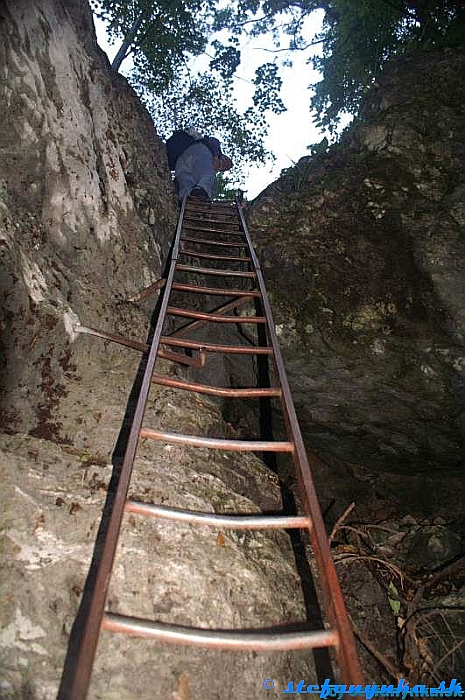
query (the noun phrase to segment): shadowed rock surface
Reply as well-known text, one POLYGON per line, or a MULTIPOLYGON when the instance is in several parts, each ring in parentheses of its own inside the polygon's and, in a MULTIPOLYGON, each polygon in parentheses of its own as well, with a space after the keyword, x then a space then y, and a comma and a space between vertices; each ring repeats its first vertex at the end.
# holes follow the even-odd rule
MULTIPOLYGON (((464 465, 465 293, 465 222, 464 213, 465 131, 464 127, 465 53, 461 49, 415 54, 391 64, 367 97, 359 120, 346 131, 341 143, 303 159, 256 199, 250 211, 250 225, 260 256, 272 302, 298 411, 309 445, 335 462, 346 462, 368 475, 382 486, 386 472, 398 475, 400 485, 424 475, 428 486, 459 474, 464 465)), ((410 495, 403 505, 433 511, 438 507, 435 489, 432 502, 410 495)))

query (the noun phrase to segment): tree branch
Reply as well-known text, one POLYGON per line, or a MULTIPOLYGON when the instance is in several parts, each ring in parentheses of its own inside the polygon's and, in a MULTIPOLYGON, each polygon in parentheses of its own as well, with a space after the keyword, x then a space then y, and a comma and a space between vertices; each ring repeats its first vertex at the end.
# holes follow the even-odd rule
POLYGON ((125 37, 120 48, 117 53, 111 65, 114 70, 118 71, 123 61, 130 52, 128 50, 133 43, 138 31, 143 23, 144 17, 144 13, 141 13, 136 19, 128 32, 125 37))
POLYGON ((242 27, 248 24, 251 24, 260 22, 269 19, 273 18, 275 14, 276 13, 272 12, 271 13, 261 16, 263 17, 247 19, 242 22, 238 22, 234 25, 237 27, 242 27))
POLYGON ((309 48, 309 47, 317 45, 323 43, 327 39, 322 39, 310 43, 303 46, 288 47, 279 49, 269 49, 262 47, 255 47, 254 50, 259 50, 273 53, 277 53, 289 51, 303 51, 309 48))
POLYGON ((399 671, 394 664, 383 655, 367 638, 358 628, 351 617, 349 617, 353 630, 354 634, 360 642, 367 650, 382 666, 388 674, 396 680, 399 680, 399 671))

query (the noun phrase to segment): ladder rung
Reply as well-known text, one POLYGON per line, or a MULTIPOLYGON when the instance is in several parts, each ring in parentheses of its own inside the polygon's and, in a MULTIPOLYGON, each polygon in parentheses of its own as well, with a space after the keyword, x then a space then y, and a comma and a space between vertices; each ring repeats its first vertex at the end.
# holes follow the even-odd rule
POLYGON ((196 208, 206 208, 209 210, 221 210, 226 209, 226 210, 235 212, 237 215, 237 210, 236 205, 234 200, 226 201, 228 200, 221 201, 215 200, 211 202, 207 202, 203 201, 189 199, 187 205, 187 210, 192 206, 196 208))
POLYGON ((250 316, 228 316, 220 314, 216 314, 189 310, 176 307, 167 307, 167 314, 208 321, 217 322, 236 323, 234 324, 243 323, 253 323, 262 324, 266 323, 266 317, 250 316))
POLYGON ((199 218, 191 213, 187 211, 184 217, 184 221, 188 220, 201 225, 204 223, 207 224, 221 224, 234 225, 239 232, 240 228, 236 214, 234 220, 230 221, 225 221, 224 219, 214 218, 213 217, 205 218, 206 217, 199 218))
POLYGON ((238 289, 231 289, 223 288, 207 287, 196 285, 190 285, 177 283, 173 283, 172 289, 178 291, 183 291, 197 293, 202 293, 211 295, 232 296, 237 296, 260 297, 261 295, 259 290, 251 290, 247 291, 238 289))
POLYGON ((218 649, 252 651, 271 651, 330 647, 338 645, 339 636, 336 631, 330 630, 279 632, 274 628, 257 632, 248 630, 241 632, 233 630, 214 630, 186 627, 157 622, 139 618, 105 612, 103 616, 101 628, 106 631, 124 633, 132 636, 150 638, 166 643, 184 644, 218 649))
POLYGON ((186 209, 186 213, 188 212, 192 214, 209 214, 218 213, 224 215, 234 216, 237 221, 238 217, 237 210, 235 207, 220 207, 216 206, 208 208, 206 208, 198 204, 195 200, 190 199, 187 204, 186 209))
POLYGON ((212 352, 238 354, 248 354, 273 355, 273 348, 270 346, 261 347, 261 346, 222 345, 209 343, 201 341, 185 340, 167 336, 162 336, 160 342, 164 345, 194 349, 204 350, 206 352, 212 352))
POLYGON ((243 237, 243 233, 240 231, 225 231, 225 229, 213 227, 205 226, 207 225, 196 226, 186 222, 183 226, 183 230, 189 230, 205 232, 218 233, 225 235, 230 235, 239 236, 243 237))
MULTIPOLYGON (((242 296, 232 300, 225 304, 213 309, 213 313, 224 315, 231 310, 236 309, 250 302, 250 297, 242 296)), ((198 320, 192 321, 173 331, 170 335, 178 337, 189 335, 210 321, 206 320, 198 320)))
POLYGON ((167 386, 184 390, 216 396, 233 397, 247 397, 251 398, 260 397, 277 397, 281 396, 281 390, 276 387, 267 388, 262 387, 252 388, 234 388, 213 386, 192 382, 188 382, 161 375, 155 375, 151 378, 154 384, 167 386))
POLYGON ((220 449, 234 451, 246 451, 259 452, 263 451, 278 452, 294 452, 294 446, 292 442, 282 441, 255 441, 233 440, 214 438, 209 438, 192 435, 188 435, 177 433, 173 433, 142 428, 140 432, 140 437, 145 438, 150 438, 158 441, 162 441, 175 444, 181 444, 196 447, 203 447, 213 449, 220 449))
POLYGON ((190 524, 241 530, 293 529, 304 529, 311 527, 311 520, 303 516, 283 516, 251 515, 241 515, 206 513, 178 509, 128 500, 124 511, 157 518, 164 518, 190 524))
POLYGON ((231 529, 244 530, 291 529, 304 529, 311 526, 311 520, 304 516, 286 516, 246 515, 220 514, 185 510, 150 504, 130 500, 126 500, 125 511, 127 512, 159 518, 164 518, 186 523, 231 529))
POLYGON ((246 272, 226 270, 221 270, 209 268, 204 268, 198 267, 179 264, 176 264, 176 269, 178 270, 198 273, 201 274, 221 276, 232 276, 250 278, 255 278, 257 273, 251 272, 246 272))
POLYGON ((217 221, 221 223, 222 221, 221 217, 229 215, 234 217, 236 224, 239 224, 239 219, 237 210, 229 209, 226 211, 221 211, 216 208, 212 208, 208 211, 202 211, 204 212, 190 210, 187 207, 186 209, 184 217, 197 218, 201 215, 206 218, 207 217, 212 220, 217 221))
POLYGON ((213 245, 218 246, 229 247, 246 248, 247 244, 219 241, 212 240, 187 236, 183 236, 181 241, 187 241, 195 243, 213 245))
POLYGON ((188 250, 183 249, 178 252, 181 254, 195 257, 213 259, 221 261, 227 261, 250 262, 252 258, 246 257, 234 256, 216 255, 188 250))
POLYGON ((225 214, 234 215, 236 223, 239 222, 237 210, 230 208, 225 212, 221 211, 217 208, 212 207, 209 211, 205 212, 191 211, 187 208, 185 213, 185 217, 186 216, 192 217, 197 216, 201 213, 210 217, 215 218, 215 216, 221 217, 225 214))

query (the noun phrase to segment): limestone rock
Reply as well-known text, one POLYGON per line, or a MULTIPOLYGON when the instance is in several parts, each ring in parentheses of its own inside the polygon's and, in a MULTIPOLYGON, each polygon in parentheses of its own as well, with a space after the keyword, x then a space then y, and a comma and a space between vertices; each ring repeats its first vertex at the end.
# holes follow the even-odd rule
MULTIPOLYGON (((29 697, 45 700, 55 697, 65 658, 67 643, 84 587, 112 468, 104 459, 85 450, 20 434, 1 438, 2 523, 2 549, 7 563, 2 574, 2 631, 0 642, 5 697, 29 697)), ((125 519, 108 600, 108 610, 187 626, 231 628, 272 626, 304 619, 300 586, 286 534, 219 532, 128 515, 125 519)), ((282 684, 294 673, 308 677, 313 673, 306 654, 240 654, 159 646, 150 641, 102 634, 89 698, 116 697, 164 700, 175 692, 181 672, 187 676, 192 697, 219 698, 225 687, 233 689, 240 678, 241 688, 252 697, 265 677, 273 677, 282 684)), ((207 451, 167 446, 144 444, 136 461, 130 496, 139 500, 207 512, 260 512, 260 508, 280 509, 278 482, 255 456, 213 455, 207 451), (261 502, 258 493, 267 495, 261 502)), ((157 425, 157 416, 169 414, 179 430, 189 431, 194 415, 198 427, 218 434, 223 425, 217 408, 203 399, 180 400, 164 389, 152 400, 147 413, 152 425, 157 425)))
MULTIPOLYGON (((3 3, 0 11, 2 38, 0 46, 2 120, 0 146, 0 233, 2 262, 0 284, 2 304, 1 333, 2 360, 1 425, 5 431, 32 431, 39 437, 73 441, 74 435, 62 425, 60 404, 69 392, 68 381, 78 381, 91 363, 86 342, 77 343, 76 324, 88 325, 123 334, 130 331, 145 340, 149 320, 147 313, 124 300, 159 278, 164 255, 169 245, 175 219, 172 189, 163 145, 157 137, 151 119, 123 77, 111 70, 107 59, 97 46, 90 9, 85 2, 62 3, 54 0, 21 1, 3 3), (152 212, 149 224, 143 206, 150 199, 152 212)), ((93 347, 93 352, 116 362, 117 354, 102 345, 93 347)))
POLYGON ((429 571, 433 571, 438 568, 447 564, 459 556, 462 550, 460 536, 443 526, 437 525, 429 525, 421 528, 404 541, 404 545, 407 549, 405 556, 409 566, 414 566, 429 571))
POLYGON ((465 355, 465 232, 462 215, 465 162, 465 134, 463 118, 465 59, 464 49, 415 53, 387 66, 378 85, 368 95, 359 120, 349 127, 340 143, 319 154, 305 158, 264 191, 249 209, 250 230, 259 252, 298 411, 308 446, 330 457, 379 474, 395 473, 407 484, 414 474, 426 474, 438 480, 461 472, 465 435, 462 422, 465 355))

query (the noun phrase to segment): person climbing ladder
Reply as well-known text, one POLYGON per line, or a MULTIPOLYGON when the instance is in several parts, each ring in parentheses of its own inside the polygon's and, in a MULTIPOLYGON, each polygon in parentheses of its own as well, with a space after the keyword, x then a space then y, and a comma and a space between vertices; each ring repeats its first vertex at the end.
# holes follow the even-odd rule
POLYGON ((169 168, 175 171, 178 198, 182 201, 186 194, 209 202, 216 192, 216 172, 221 172, 231 169, 233 164, 230 158, 222 153, 220 141, 213 137, 203 137, 194 129, 190 128, 183 131, 176 131, 166 142, 169 168))

